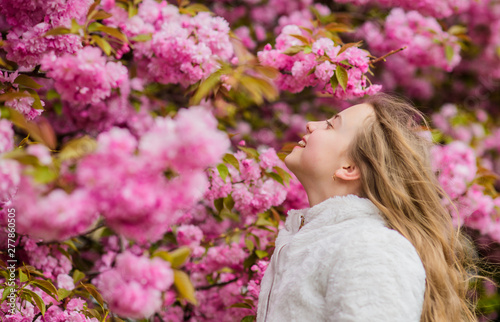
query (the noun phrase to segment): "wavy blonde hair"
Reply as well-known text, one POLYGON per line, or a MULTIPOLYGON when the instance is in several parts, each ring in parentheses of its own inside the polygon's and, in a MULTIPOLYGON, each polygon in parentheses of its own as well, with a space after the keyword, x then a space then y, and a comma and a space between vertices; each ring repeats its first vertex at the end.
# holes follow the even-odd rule
POLYGON ((430 165, 429 150, 432 143, 418 132, 419 126, 416 120, 419 118, 425 122, 422 114, 414 107, 403 99, 385 94, 378 94, 364 102, 374 107, 375 119, 370 122, 360 131, 347 152, 350 160, 359 167, 361 173, 362 191, 363 196, 371 200, 382 212, 389 227, 396 230, 409 240, 416 249, 423 263, 426 273, 426 286, 421 321, 427 322, 444 321, 476 321, 473 305, 467 298, 471 273, 475 274, 475 267, 470 259, 472 255, 461 231, 453 227, 450 213, 442 203, 441 199, 448 197, 440 186, 430 165))

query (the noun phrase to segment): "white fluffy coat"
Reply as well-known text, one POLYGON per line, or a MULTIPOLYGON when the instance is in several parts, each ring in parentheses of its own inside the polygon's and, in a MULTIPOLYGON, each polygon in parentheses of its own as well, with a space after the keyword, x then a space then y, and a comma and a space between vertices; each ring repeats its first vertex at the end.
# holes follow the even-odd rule
POLYGON ((324 321, 355 322, 375 321, 394 322, 409 321, 420 321, 424 297, 426 275, 421 261, 413 245, 397 231, 387 228, 378 208, 370 200, 351 195, 331 198, 309 209, 289 211, 284 228, 280 230, 276 243, 276 247, 261 284, 257 318, 257 322, 324 321), (305 225, 299 230, 302 215, 305 219, 305 225))

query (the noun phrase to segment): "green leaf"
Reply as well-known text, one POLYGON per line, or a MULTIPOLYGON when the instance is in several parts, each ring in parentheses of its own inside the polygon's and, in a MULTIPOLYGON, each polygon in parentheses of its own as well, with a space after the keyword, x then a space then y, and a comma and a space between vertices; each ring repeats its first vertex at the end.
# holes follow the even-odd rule
POLYGON ((83 27, 75 20, 77 19, 72 19, 71 24, 71 33, 77 34, 81 31, 79 30, 83 27))
POLYGON ((224 182, 225 182, 228 175, 229 175, 229 171, 226 165, 222 163, 218 165, 217 168, 218 171, 220 176, 224 182))
POLYGON ((103 26, 98 26, 96 29, 96 31, 100 31, 121 41, 125 43, 128 43, 128 40, 125 34, 124 34, 120 31, 118 29, 102 25, 103 26))
POLYGON ((305 47, 303 52, 306 54, 308 54, 312 52, 312 50, 311 46, 307 46, 305 47))
POLYGON ((26 75, 22 74, 21 73, 14 81, 14 83, 17 84, 22 85, 29 88, 36 89, 42 88, 43 86, 39 84, 30 77, 26 75))
POLYGON ((72 291, 71 291, 61 288, 62 289, 58 289, 57 294, 60 301, 61 301, 70 295, 71 295, 72 291))
POLYGON ((192 304, 197 305, 198 303, 195 297, 195 290, 191 281, 190 280, 188 275, 184 272, 180 270, 174 269, 174 284, 180 296, 185 299, 192 304))
POLYGON ((305 46, 292 46, 288 48, 283 52, 283 54, 291 56, 295 55, 304 50, 305 46))
POLYGON ((19 272, 19 276, 20 282, 22 282, 23 283, 28 281, 28 276, 20 269, 17 271, 19 272))
POLYGON ((291 175, 283 169, 279 167, 276 166, 272 168, 279 174, 279 176, 284 180, 282 181, 286 184, 290 184, 289 183, 291 179, 291 175))
POLYGON ((451 62, 454 56, 454 52, 453 48, 449 45, 446 45, 445 48, 445 52, 446 58, 448 62, 451 62))
POLYGON ((259 259, 261 259, 269 255, 268 254, 266 251, 260 250, 256 250, 255 253, 259 259))
POLYGON ((25 90, 30 93, 30 94, 33 99, 34 97, 34 101, 35 100, 32 106, 33 108, 38 109, 44 109, 42 103, 38 94, 36 91, 30 88, 29 88, 25 90))
POLYGON ((339 83, 337 79, 337 77, 334 73, 330 79, 330 83, 333 91, 334 93, 336 89, 337 88, 339 83))
POLYGON ((0 94, 0 102, 3 101, 7 101, 21 98, 25 97, 29 97, 32 96, 28 93, 24 92, 10 92, 8 93, 0 94))
MULTIPOLYGON (((65 144, 58 155, 58 159, 62 161, 72 159, 77 159, 81 158, 86 155, 93 152, 97 148, 97 144, 96 140, 88 136, 83 136, 77 139, 73 139, 65 144)), ((71 247, 77 248, 73 245, 67 244, 71 247)))
POLYGON ((149 34, 141 34, 131 38, 130 40, 134 41, 135 42, 144 42, 148 41, 152 39, 152 33, 147 33, 149 34))
POLYGON ((344 91, 345 92, 347 85, 348 80, 348 76, 347 72, 344 67, 343 67, 339 65, 336 68, 336 70, 335 75, 339 84, 340 84, 344 91))
POLYGON ((220 70, 219 70, 210 75, 208 78, 201 82, 198 88, 190 100, 190 105, 196 105, 204 98, 208 96, 210 92, 214 89, 214 87, 220 83, 220 77, 222 74, 220 70))
POLYGON ((60 95, 53 89, 51 89, 46 93, 45 98, 48 100, 59 99, 60 97, 60 95))
POLYGON ((256 319, 255 315, 250 315, 246 316, 243 318, 242 319, 240 322, 254 322, 256 319))
POLYGON ((177 248, 173 251, 169 252, 169 254, 171 257, 171 264, 172 268, 178 268, 184 264, 187 260, 189 257, 191 252, 189 248, 185 246, 177 248))
POLYGON ((82 272, 76 269, 73 274, 73 281, 75 285, 84 278, 85 278, 85 274, 82 272))
POLYGON ((247 303, 236 303, 232 305, 231 304, 230 308, 243 308, 252 309, 252 306, 247 303))
POLYGON ((89 8, 89 9, 87 13, 87 18, 91 16, 94 12, 97 7, 100 3, 100 1, 94 1, 94 3, 92 3, 92 4, 89 8))
POLYGON ((356 46, 354 47, 359 47, 362 43, 362 41, 358 41, 360 42, 352 43, 348 43, 343 45, 339 51, 337 55, 338 56, 343 53, 346 49, 356 46))
POLYGON ((271 172, 267 174, 269 175, 269 176, 279 183, 283 185, 284 185, 283 178, 278 174, 274 172, 271 172))
POLYGON ((91 37, 96 44, 100 47, 107 56, 110 56, 112 52, 112 48, 108 41, 97 35, 92 35, 91 37))
POLYGON ((225 208, 229 210, 232 210, 235 204, 234 200, 232 196, 233 195, 229 195, 223 199, 223 203, 225 208))
POLYGON ((296 34, 291 34, 287 35, 290 36, 300 40, 304 43, 302 44, 309 44, 310 42, 308 38, 302 35, 296 34))
POLYGON ((219 212, 223 209, 224 205, 223 202, 223 198, 219 198, 214 200, 214 205, 217 211, 219 212))
POLYGON ((42 280, 34 279, 29 283, 37 287, 55 299, 58 300, 58 292, 56 287, 48 280, 42 280))
POLYGON ((94 298, 99 304, 102 308, 104 303, 102 297, 94 285, 90 284, 86 283, 88 284, 79 283, 88 291, 88 293, 94 297, 94 298))
POLYGON ((245 244, 247 248, 250 252, 253 252, 254 248, 255 250, 255 246, 253 242, 253 241, 247 238, 246 240, 245 238, 245 244))
POLYGON ((187 10, 197 13, 200 12, 210 12, 210 9, 204 5, 203 4, 195 3, 196 4, 192 4, 186 7, 187 10))
POLYGON ((43 35, 43 37, 50 36, 63 35, 72 33, 71 32, 71 30, 65 27, 64 27, 60 26, 62 27, 57 27, 50 30, 43 35))
POLYGON ((58 173, 52 169, 47 166, 37 166, 39 167, 35 167, 32 171, 28 172, 32 175, 36 182, 44 184, 49 183, 57 179, 58 177, 58 173))
POLYGON ((244 152, 250 157, 258 160, 259 154, 255 149, 247 147, 242 146, 238 146, 238 148, 244 152))
POLYGON ((22 292, 25 293, 31 297, 33 304, 36 304, 42 315, 43 316, 44 315, 46 311, 46 307, 45 304, 42 299, 39 295, 32 291, 27 289, 23 289, 22 292))
POLYGON ((156 251, 153 255, 152 257, 159 257, 165 261, 172 263, 172 258, 169 252, 165 251, 156 251))
POLYGON ((239 162, 237 158, 232 154, 228 153, 226 153, 223 158, 222 160, 226 163, 232 165, 233 167, 239 171, 240 170, 239 166, 239 162))
POLYGON ((265 76, 269 78, 273 79, 279 76, 280 74, 279 70, 273 67, 267 66, 258 65, 254 67, 256 71, 265 76))
POLYGON ((106 19, 112 17, 112 14, 109 13, 103 10, 98 10, 100 11, 94 11, 88 18, 88 20, 94 19, 97 20, 101 20, 106 19))

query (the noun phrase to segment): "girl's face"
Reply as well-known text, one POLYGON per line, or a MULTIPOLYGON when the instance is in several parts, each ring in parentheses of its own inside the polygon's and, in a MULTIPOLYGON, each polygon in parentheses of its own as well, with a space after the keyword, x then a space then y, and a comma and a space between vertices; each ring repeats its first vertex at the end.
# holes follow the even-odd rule
POLYGON ((306 127, 307 132, 301 141, 285 159, 285 164, 297 177, 304 184, 311 181, 315 182, 318 180, 332 180, 332 177, 338 169, 344 168, 350 166, 349 162, 346 158, 347 149, 355 136, 362 127, 364 122, 370 115, 374 115, 373 107, 368 104, 360 104, 351 107, 337 114, 328 120, 313 122, 309 122, 306 127))

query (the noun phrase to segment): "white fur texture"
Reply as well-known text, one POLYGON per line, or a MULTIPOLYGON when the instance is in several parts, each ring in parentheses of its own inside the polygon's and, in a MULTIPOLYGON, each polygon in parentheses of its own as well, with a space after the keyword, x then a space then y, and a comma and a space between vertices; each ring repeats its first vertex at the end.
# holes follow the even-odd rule
POLYGON ((359 322, 374 321, 393 322, 420 321, 424 297, 426 275, 421 261, 413 245, 399 233, 386 227, 378 208, 369 200, 352 195, 331 198, 309 209, 289 211, 284 228, 279 231, 274 254, 262 280, 257 317, 257 322, 324 321, 359 322), (301 216, 305 216, 305 225, 299 230, 301 216))

